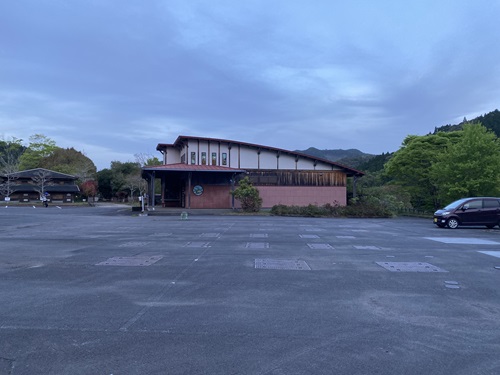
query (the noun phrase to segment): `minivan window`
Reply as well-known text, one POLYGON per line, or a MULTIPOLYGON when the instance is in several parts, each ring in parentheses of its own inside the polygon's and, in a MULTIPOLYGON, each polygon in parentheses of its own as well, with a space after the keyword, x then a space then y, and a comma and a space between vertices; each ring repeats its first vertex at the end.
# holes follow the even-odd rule
POLYGON ((474 201, 467 202, 464 206, 464 208, 469 209, 478 209, 482 208, 482 200, 472 200, 474 201))
POLYGON ((467 199, 461 199, 456 201, 455 201, 451 203, 445 207, 444 208, 445 210, 454 209, 460 206, 463 202, 467 201, 467 199))
POLYGON ((500 206, 500 202, 497 200, 492 199, 488 199, 483 201, 483 207, 486 208, 499 208, 500 206))

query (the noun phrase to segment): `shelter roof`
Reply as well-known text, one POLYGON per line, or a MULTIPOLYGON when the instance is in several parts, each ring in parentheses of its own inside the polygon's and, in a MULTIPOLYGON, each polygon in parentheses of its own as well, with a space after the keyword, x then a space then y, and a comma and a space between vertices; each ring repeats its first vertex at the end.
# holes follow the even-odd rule
POLYGON ((75 180, 78 178, 74 176, 42 168, 36 168, 34 169, 24 170, 9 174, 9 176, 13 176, 17 178, 27 178, 38 177, 40 173, 46 173, 47 177, 53 179, 58 179, 75 180))

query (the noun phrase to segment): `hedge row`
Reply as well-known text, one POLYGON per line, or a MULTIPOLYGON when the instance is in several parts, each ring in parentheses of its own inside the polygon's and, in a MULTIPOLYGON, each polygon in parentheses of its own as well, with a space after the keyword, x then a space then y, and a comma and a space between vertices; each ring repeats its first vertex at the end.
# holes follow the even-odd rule
POLYGON ((272 215, 281 216, 316 217, 342 217, 385 218, 393 216, 392 212, 384 206, 373 202, 358 202, 345 206, 341 206, 337 204, 326 204, 322 206, 313 205, 311 204, 307 206, 296 206, 276 205, 272 207, 271 212, 272 215))

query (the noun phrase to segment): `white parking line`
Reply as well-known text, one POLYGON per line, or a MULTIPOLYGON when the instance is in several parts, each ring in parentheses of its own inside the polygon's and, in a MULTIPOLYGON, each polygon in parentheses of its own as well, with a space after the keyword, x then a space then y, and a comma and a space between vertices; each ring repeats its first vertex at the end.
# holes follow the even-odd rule
POLYGON ((424 237, 424 238, 435 241, 444 243, 453 244, 464 244, 485 245, 497 245, 500 243, 493 241, 474 238, 465 238, 443 237, 424 237))

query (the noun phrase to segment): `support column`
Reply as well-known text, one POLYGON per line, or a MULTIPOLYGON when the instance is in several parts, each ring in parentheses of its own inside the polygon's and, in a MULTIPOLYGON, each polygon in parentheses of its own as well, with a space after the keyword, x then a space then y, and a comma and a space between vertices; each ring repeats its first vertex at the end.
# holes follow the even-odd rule
POLYGON ((153 171, 150 175, 150 196, 149 203, 151 208, 154 209, 155 205, 155 171, 153 171))
POLYGON ((165 207, 165 193, 166 179, 164 173, 161 177, 161 197, 162 207, 165 207))
POLYGON ((187 208, 190 209, 191 197, 191 186, 192 172, 189 172, 188 175, 188 193, 187 197, 188 201, 187 208))
POLYGON ((357 193, 356 190, 357 180, 358 176, 355 175, 353 178, 353 198, 355 198, 357 193))

